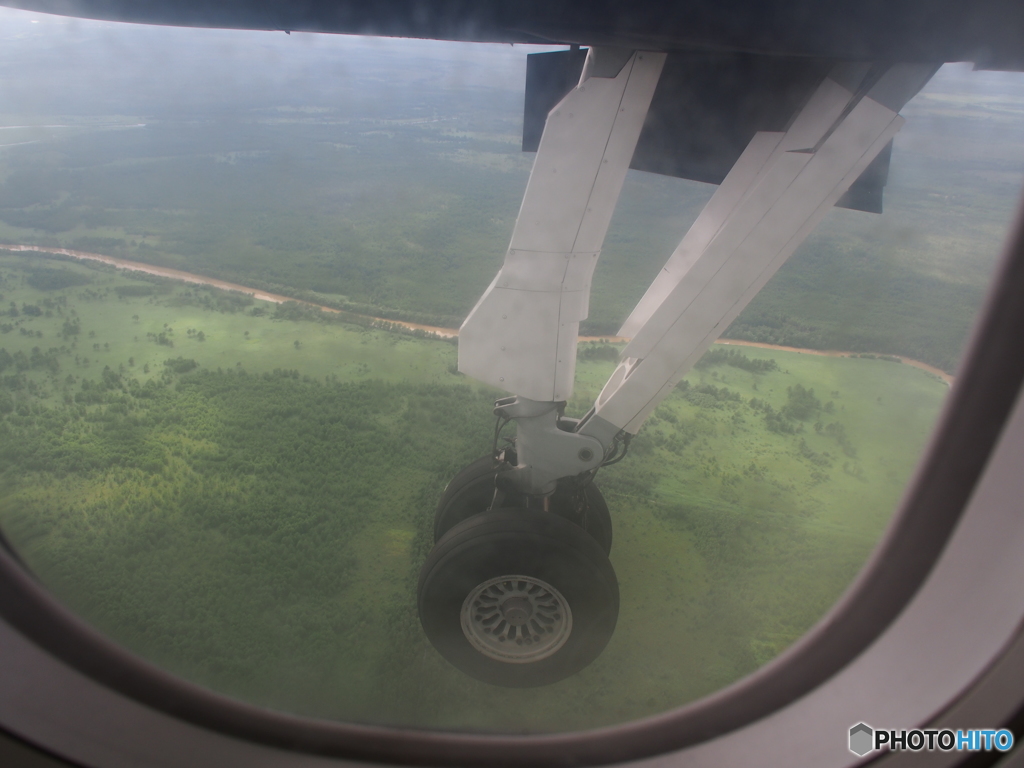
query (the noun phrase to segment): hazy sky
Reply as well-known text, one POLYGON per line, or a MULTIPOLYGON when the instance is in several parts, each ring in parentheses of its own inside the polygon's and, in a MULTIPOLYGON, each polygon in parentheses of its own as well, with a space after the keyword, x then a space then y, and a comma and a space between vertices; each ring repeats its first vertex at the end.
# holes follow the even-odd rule
MULTIPOLYGON (((410 88, 453 89, 493 88, 523 92, 526 54, 553 47, 476 44, 318 34, 169 28, 74 19, 0 8, 0 82, 3 88, 0 112, 24 111, 34 104, 41 111, 51 111, 50 97, 66 99, 69 91, 83 92, 102 87, 130 96, 147 95, 146 102, 193 102, 210 98, 244 98, 248 94, 291 93, 290 99, 301 101, 307 88, 312 93, 368 88, 386 100, 390 91, 410 88)), ((1010 97, 1024 103, 1024 80, 1019 73, 973 73, 967 65, 945 68, 928 89, 1010 97)))
MULTIPOLYGON (((521 114, 527 54, 553 47, 477 44, 319 34, 171 28, 81 20, 0 8, 0 125, 44 123, 56 115, 123 115, 140 119, 185 118, 195 113, 243 116, 251 111, 283 106, 343 111, 347 116, 401 117, 431 109, 498 114, 511 121, 521 114)), ((920 95, 903 109, 910 122, 899 140, 905 143, 915 134, 937 133, 935 122, 961 118, 973 122, 972 135, 1014 166, 1024 166, 1024 73, 973 72, 969 64, 946 65, 920 95)))
POLYGON ((95 90, 98 86, 127 95, 148 97, 144 101, 195 103, 208 98, 244 99, 249 93, 264 100, 271 94, 286 94, 292 102, 325 93, 367 89, 383 100, 407 88, 452 89, 495 88, 521 93, 525 83, 525 55, 553 47, 476 44, 319 34, 171 28, 72 19, 0 8, 0 83, 3 87, 1 112, 33 110, 52 111, 51 97, 65 98, 69 92, 95 90))

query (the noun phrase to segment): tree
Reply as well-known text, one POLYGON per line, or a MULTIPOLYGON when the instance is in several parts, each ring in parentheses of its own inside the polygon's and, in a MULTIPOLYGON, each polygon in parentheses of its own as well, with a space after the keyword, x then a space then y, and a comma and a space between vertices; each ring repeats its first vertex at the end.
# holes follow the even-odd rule
POLYGON ((782 409, 782 414, 788 418, 804 421, 808 420, 822 409, 821 401, 814 395, 814 390, 805 388, 799 384, 787 388, 788 402, 782 409))

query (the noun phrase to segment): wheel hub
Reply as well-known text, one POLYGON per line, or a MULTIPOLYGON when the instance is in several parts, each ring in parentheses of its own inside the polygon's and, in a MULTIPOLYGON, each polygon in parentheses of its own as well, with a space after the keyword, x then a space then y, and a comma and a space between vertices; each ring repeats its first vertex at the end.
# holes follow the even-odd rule
POLYGON ((529 600, 517 597, 513 597, 503 601, 500 605, 500 611, 503 618, 511 625, 520 626, 526 623, 529 618, 533 615, 533 608, 529 600))
POLYGON ((572 618, 568 602, 553 586, 539 579, 523 575, 506 575, 483 582, 470 591, 463 604, 461 615, 462 628, 466 637, 476 650, 490 658, 511 663, 531 663, 549 657, 558 651, 567 640, 571 632, 572 618))

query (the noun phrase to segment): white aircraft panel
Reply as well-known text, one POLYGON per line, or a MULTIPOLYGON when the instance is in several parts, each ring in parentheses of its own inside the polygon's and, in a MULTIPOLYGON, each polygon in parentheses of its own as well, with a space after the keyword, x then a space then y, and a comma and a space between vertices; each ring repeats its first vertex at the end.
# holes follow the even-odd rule
POLYGON ((549 114, 510 244, 511 249, 553 252, 567 252, 571 251, 596 178, 602 154, 615 120, 615 108, 620 101, 631 69, 627 66, 616 80, 597 79, 585 92, 574 89, 549 114))
MULTIPOLYGON (((694 348, 667 382, 624 428, 635 434, 652 410, 662 401, 740 313, 824 217, 842 194, 833 191, 787 245, 772 261, 767 268, 747 289, 741 297, 694 348)), ((890 128, 875 143, 841 183, 839 188, 846 189, 856 180, 874 157, 880 152, 902 125, 904 121, 902 117, 897 117, 890 128)))
POLYGON ((818 88, 807 104, 796 117, 779 146, 779 151, 795 151, 815 148, 820 141, 842 116, 855 94, 830 78, 826 78, 818 88))
POLYGON ((562 297, 561 292, 532 291, 497 287, 493 285, 460 331, 459 344, 459 370, 485 382, 533 400, 554 401, 554 377, 560 308, 562 297), (538 375, 538 370, 548 375, 538 375))
POLYGON ((676 285, 662 304, 655 309, 647 323, 639 329, 624 351, 624 356, 645 358, 691 302, 702 292, 706 290, 709 283, 759 223, 768 215, 780 192, 790 186, 813 156, 803 153, 783 153, 774 155, 774 160, 739 206, 735 208, 706 248, 682 280, 676 285))
MULTIPOLYGON (((839 124, 822 129, 826 120, 798 120, 793 124, 800 129, 799 141, 783 140, 779 147, 802 145, 817 132, 828 137, 814 153, 776 151, 746 197, 734 207, 704 251, 656 309, 626 349, 623 356, 640 360, 630 375, 613 388, 611 380, 600 398, 596 413, 605 420, 635 433, 650 412, 786 259, 900 127, 902 120, 891 110, 866 97, 860 100, 839 124)), ((834 111, 834 102, 825 102, 829 112, 834 111)))
POLYGON ((630 339, 649 320, 651 315, 686 274, 704 251, 729 215, 746 195, 784 135, 778 132, 759 132, 752 139, 726 178, 717 189, 641 300, 616 334, 630 339))
MULTIPOLYGON (((593 188, 590 193, 579 229, 572 247, 574 251, 600 251, 623 184, 658 81, 665 58, 664 54, 638 52, 630 77, 629 86, 624 92, 615 119, 614 129, 608 139, 593 188)), ((601 80, 592 78, 580 86, 580 90, 588 89, 601 80)))
POLYGON ((461 327, 459 343, 459 368, 463 373, 531 400, 550 401, 566 400, 572 393, 579 322, 587 317, 592 274, 665 58, 662 53, 635 52, 614 78, 591 77, 584 80, 550 112, 503 267, 461 327))

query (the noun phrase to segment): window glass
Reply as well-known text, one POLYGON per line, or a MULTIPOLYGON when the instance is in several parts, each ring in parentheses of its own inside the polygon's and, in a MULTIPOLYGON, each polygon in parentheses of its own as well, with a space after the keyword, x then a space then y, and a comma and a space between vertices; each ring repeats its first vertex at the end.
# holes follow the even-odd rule
MULTIPOLYGON (((737 681, 787 648, 834 605, 882 535, 939 414, 1015 207, 1024 170, 1024 78, 948 64, 902 112, 908 122, 895 140, 883 215, 835 209, 649 419, 622 461, 596 477, 611 512, 620 608, 614 635, 593 664, 554 685, 514 690, 478 681, 451 666, 426 639, 417 614, 417 578, 434 544, 434 509, 451 477, 492 448, 496 391, 458 373, 454 332, 501 265, 534 156, 520 151, 526 54, 547 48, 127 26, 2 10, 0 94, 0 528, 27 565, 65 605, 129 650, 193 682, 276 710, 347 721, 520 733, 593 728, 664 712, 737 681)), ((568 415, 583 416, 615 366, 623 344, 614 334, 715 189, 710 185, 630 171, 596 273, 568 415)))

